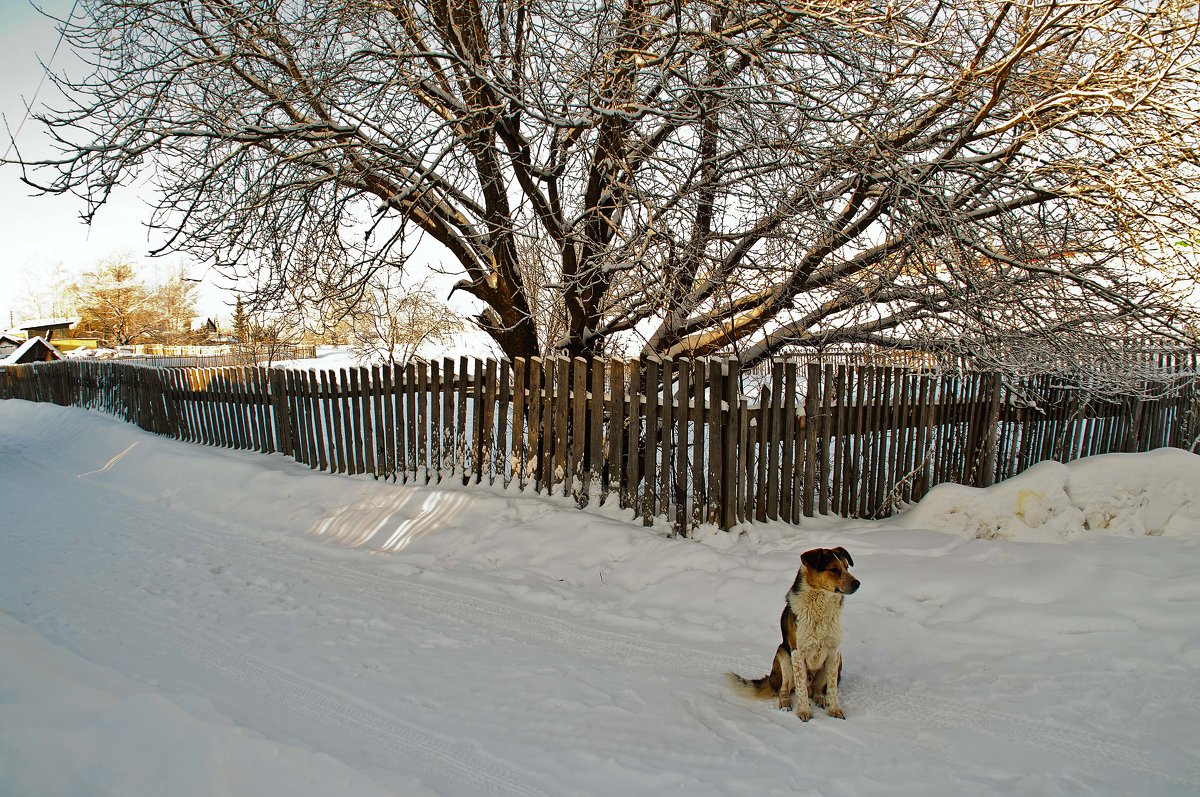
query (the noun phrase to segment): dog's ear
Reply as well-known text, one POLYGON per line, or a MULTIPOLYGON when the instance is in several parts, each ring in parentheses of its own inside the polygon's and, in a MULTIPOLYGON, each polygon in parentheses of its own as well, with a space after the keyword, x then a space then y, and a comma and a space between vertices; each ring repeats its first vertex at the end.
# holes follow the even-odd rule
POLYGON ((827 568, 832 556, 829 549, 819 548, 821 549, 813 549, 803 553, 801 559, 804 566, 809 569, 818 572, 823 571, 827 568))
POLYGON ((854 566, 854 562, 851 556, 845 548, 840 546, 833 549, 848 565, 852 567, 854 566))

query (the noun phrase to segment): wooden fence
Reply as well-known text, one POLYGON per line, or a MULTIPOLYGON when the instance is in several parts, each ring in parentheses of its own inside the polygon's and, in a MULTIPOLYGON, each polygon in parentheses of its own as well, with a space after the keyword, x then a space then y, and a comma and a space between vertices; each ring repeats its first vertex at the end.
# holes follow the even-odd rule
POLYGON ((887 368, 775 362, 753 405, 743 394, 736 363, 711 360, 646 361, 542 359, 503 361, 459 358, 392 368, 354 368, 322 372, 260 367, 159 369, 112 362, 72 361, 0 368, 0 397, 47 401, 109 412, 158 434, 208 445, 282 453, 314 469, 425 484, 454 478, 571 496, 579 503, 615 501, 652 525, 657 518, 682 535, 704 522, 728 529, 743 521, 790 520, 819 513, 856 517, 883 517, 945 480, 982 487, 1015 474, 1039 461, 1172 446, 1196 450, 1200 427, 1200 397, 1194 375, 1146 386, 1139 396, 1098 401, 1043 377, 1009 384, 995 374, 920 372, 887 368))

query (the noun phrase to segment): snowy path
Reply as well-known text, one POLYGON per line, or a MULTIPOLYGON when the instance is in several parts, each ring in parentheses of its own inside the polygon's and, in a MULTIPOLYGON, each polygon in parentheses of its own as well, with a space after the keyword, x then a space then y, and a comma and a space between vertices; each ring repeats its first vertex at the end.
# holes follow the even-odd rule
MULTIPOLYGON (((303 757, 351 794, 528 795, 593 794, 982 794, 1193 794, 1200 790, 1200 716, 1197 551, 1193 540, 1113 541, 1075 546, 1008 546, 899 530, 815 529, 807 539, 782 538, 760 546, 777 553, 719 552, 696 543, 650 539, 609 543, 606 584, 561 541, 494 543, 487 528, 577 535, 583 546, 618 523, 533 497, 475 496, 431 489, 419 492, 460 508, 458 515, 402 551, 381 553, 321 543, 315 533, 365 500, 422 519, 416 509, 374 497, 400 487, 315 475, 277 459, 216 452, 162 440, 77 411, 8 402, 0 406, 0 455, 8 492, 0 541, 0 611, 89 664, 121 675, 124 700, 151 694, 199 721, 231 726, 281 750, 281 760, 303 757), (770 656, 772 625, 796 552, 835 536, 855 549, 865 593, 848 618, 846 723, 819 716, 810 723, 727 694, 719 675, 727 669, 758 675, 770 656), (1112 590, 1094 586, 1114 561, 1129 562, 1112 590), (672 577, 655 581, 653 556, 672 577), (1122 609, 1134 594, 1146 600, 1122 609)), ((0 731, 0 787, 8 763, 0 731)), ((224 794, 249 793, 235 781, 224 794)))

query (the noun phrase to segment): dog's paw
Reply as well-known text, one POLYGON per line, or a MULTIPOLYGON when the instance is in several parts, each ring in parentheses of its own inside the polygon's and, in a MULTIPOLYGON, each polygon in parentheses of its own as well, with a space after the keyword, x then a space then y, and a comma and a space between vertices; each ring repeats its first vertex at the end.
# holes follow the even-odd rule
POLYGON ((845 719, 845 715, 843 711, 837 705, 832 707, 828 708, 827 712, 830 717, 841 719, 845 719))
POLYGON ((780 696, 779 701, 779 709, 786 711, 793 711, 793 705, 791 697, 780 696))
POLYGON ((796 714, 798 718, 802 721, 807 722, 812 719, 812 713, 811 708, 803 708, 801 709, 797 709, 796 714))

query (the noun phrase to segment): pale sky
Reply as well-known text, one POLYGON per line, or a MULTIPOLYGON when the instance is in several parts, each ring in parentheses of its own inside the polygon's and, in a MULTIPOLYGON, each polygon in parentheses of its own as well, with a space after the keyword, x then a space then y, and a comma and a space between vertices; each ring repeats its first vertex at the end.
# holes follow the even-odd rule
MULTIPOLYGON (((21 182, 20 167, 4 164, 0 166, 0 243, 4 247, 0 265, 0 331, 9 327, 10 315, 19 323, 24 315, 20 302, 30 276, 48 271, 60 264, 69 273, 78 273, 111 256, 126 256, 135 262, 145 263, 147 272, 166 272, 183 264, 189 277, 205 279, 198 293, 198 311, 203 315, 218 315, 227 321, 231 295, 213 285, 218 276, 178 255, 152 259, 145 258, 150 247, 143 223, 150 211, 132 189, 118 192, 113 203, 101 210, 91 228, 78 219, 84 203, 65 196, 34 196, 33 189, 21 182)), ((36 93, 43 72, 37 58, 49 59, 59 37, 53 22, 40 15, 24 0, 0 0, 0 52, 5 53, 4 68, 0 72, 0 108, 6 127, 15 135, 25 115, 25 105, 36 93)), ((25 156, 48 152, 46 135, 37 123, 29 119, 17 137, 17 144, 25 156)), ((40 7, 62 17, 72 8, 73 0, 38 0, 40 7)), ((46 83, 38 96, 38 104, 56 99, 53 87, 46 83)), ((69 47, 64 43, 55 58, 54 66, 70 63, 69 47)), ((10 150, 8 133, 2 134, 0 152, 10 150)))

